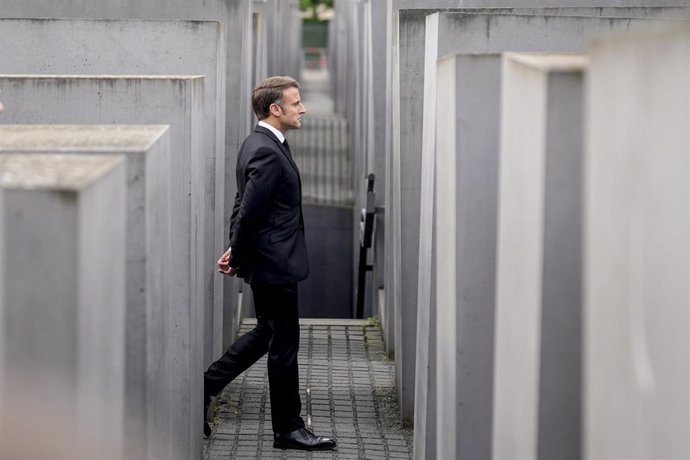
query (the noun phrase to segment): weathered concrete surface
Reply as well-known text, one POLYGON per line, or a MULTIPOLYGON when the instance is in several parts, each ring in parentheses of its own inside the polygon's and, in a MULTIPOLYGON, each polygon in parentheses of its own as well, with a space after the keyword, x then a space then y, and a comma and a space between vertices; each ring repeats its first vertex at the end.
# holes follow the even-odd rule
POLYGON ((216 275, 215 262, 223 249, 224 234, 222 218, 224 207, 224 180, 217 180, 218 172, 225 171, 225 27, 217 22, 91 20, 0 19, 0 42, 7 44, 0 49, 0 73, 29 74, 190 74, 205 76, 202 142, 204 189, 192 193, 199 198, 194 207, 198 252, 203 258, 196 263, 196 279, 192 284, 196 301, 205 305, 205 343, 204 363, 208 364, 222 353, 222 279, 216 275))
MULTIPOLYGON (((399 303, 394 303, 393 308, 400 308, 403 312, 396 327, 404 337, 414 337, 417 327, 416 315, 418 310, 429 308, 428 291, 421 292, 423 296, 419 297, 419 283, 427 283, 428 271, 422 271, 418 268, 429 263, 430 254, 417 252, 421 244, 420 235, 431 234, 431 221, 421 218, 420 208, 430 207, 428 194, 421 202, 422 180, 422 162, 424 145, 433 145, 433 139, 422 140, 428 135, 422 128, 429 116, 430 110, 419 110, 425 103, 425 89, 426 75, 424 71, 425 21, 428 15, 440 9, 392 9, 393 21, 391 75, 392 121, 392 136, 387 161, 389 174, 386 180, 391 188, 389 193, 394 201, 387 201, 387 217, 392 220, 385 228, 397 227, 401 228, 399 240, 395 233, 391 234, 388 250, 399 251, 400 256, 390 257, 400 265, 389 268, 388 286, 399 284, 403 292, 399 303), (418 257, 427 257, 423 264, 418 257), (416 305, 417 300, 424 303, 416 305)), ((676 17, 688 17, 688 8, 474 8, 453 9, 445 8, 441 11, 481 14, 486 18, 493 14, 568 16, 655 17, 659 16, 676 17)), ((415 369, 408 364, 406 358, 400 358, 399 372, 403 402, 403 416, 411 414, 415 369)), ((399 351, 404 356, 415 355, 415 342, 398 338, 399 345, 407 349, 399 351)), ((424 177, 429 178, 432 173, 426 172, 424 177)), ((425 190, 431 190, 434 186, 425 186, 425 190)), ((448 35, 449 42, 453 42, 453 37, 448 35)))
MULTIPOLYGON (((457 218, 457 256, 448 250, 448 241, 437 241, 437 268, 450 262, 441 262, 441 258, 454 258, 457 265, 457 291, 437 279, 438 308, 453 310, 452 317, 458 319, 457 330, 449 335, 448 324, 436 326, 446 332, 437 334, 438 365, 455 357, 459 360, 456 381, 439 378, 438 399, 448 401, 447 392, 458 391, 457 428, 440 421, 444 417, 439 414, 438 441, 448 443, 443 448, 439 445, 439 455, 462 455, 479 456, 490 455, 491 445, 494 315, 494 298, 499 127, 500 59, 498 52, 527 50, 532 51, 576 52, 583 49, 586 39, 592 34, 613 30, 622 30, 646 20, 579 17, 559 17, 438 13, 438 33, 427 34, 427 47, 430 40, 437 43, 438 57, 455 53, 467 53, 458 59, 456 101, 458 121, 457 126, 449 130, 437 131, 437 175, 440 169, 449 170, 449 165, 439 162, 439 135, 458 136, 451 145, 457 151, 443 154, 458 156, 458 164, 464 165, 455 172, 459 184, 458 195, 442 194, 437 187, 436 207, 438 214, 449 213, 457 218), (445 289, 457 299, 451 304, 441 301, 440 289, 445 289), (474 322, 474 327, 464 332, 468 319, 474 322), (463 354, 454 353, 458 345, 463 354), (453 440, 458 432, 456 446, 453 440)), ((440 106, 438 116, 449 117, 452 111, 440 106)), ((437 88, 438 94, 446 94, 447 88, 437 88)), ((441 322, 442 312, 436 312, 441 322)))
POLYGON ((0 162, 0 310, 0 347, 2 354, 0 361, 0 449, 7 458, 44 458, 57 456, 91 458, 122 457, 125 425, 124 410, 125 362, 125 255, 126 173, 122 158, 66 155, 0 155, 0 162))
POLYGON ((690 371, 688 365, 690 361, 690 300, 688 286, 690 271, 690 223, 688 198, 690 194, 690 91, 690 27, 684 23, 598 41, 589 49, 591 61, 587 87, 585 177, 584 282, 585 289, 584 342, 585 458, 687 458, 690 454, 690 371))
POLYGON ((437 400, 445 403, 437 407, 437 446, 439 458, 454 458, 462 456, 489 458, 491 445, 491 418, 493 370, 495 234, 496 216, 497 135, 499 111, 497 99, 500 91, 500 55, 463 55, 447 59, 444 71, 451 74, 442 77, 449 85, 438 90, 446 96, 447 105, 438 108, 436 172, 436 241, 437 343, 437 400), (494 143, 488 147, 483 144, 488 140, 494 143))
POLYGON ((154 458, 169 457, 168 442, 163 440, 161 428, 169 418, 168 371, 166 364, 167 311, 169 307, 170 273, 169 253, 170 249, 170 202, 168 195, 170 144, 166 126, 66 125, 0 125, 0 156, 7 154, 51 153, 89 155, 114 155, 124 157, 126 173, 126 213, 125 217, 126 247, 125 289, 126 293, 124 416, 126 420, 125 431, 125 455, 132 458, 154 458))
POLYGON ((192 296, 192 267, 198 256, 194 242, 192 212, 192 190, 203 190, 200 164, 193 161, 203 159, 200 149, 203 77, 189 76, 0 76, 5 110, 0 116, 0 123, 28 124, 35 123, 120 123, 169 124, 171 133, 169 164, 170 177, 168 194, 170 201, 170 257, 171 277, 170 281, 169 332, 166 343, 172 413, 168 421, 172 455, 183 457, 196 456, 201 450, 201 435, 196 421, 201 419, 203 357, 202 353, 203 311, 192 296))
MULTIPOLYGON (((415 352, 414 404, 415 458, 437 458, 436 440, 436 357, 437 335, 430 330, 436 325, 436 309, 434 289, 436 277, 433 257, 435 244, 434 211, 434 181, 422 176, 421 181, 421 198, 427 198, 428 202, 420 202, 420 217, 419 234, 428 236, 419 240, 418 249, 418 270, 416 307, 417 320, 415 352)), ((435 150, 436 106, 444 106, 444 99, 435 93, 434 88, 429 85, 425 85, 424 103, 423 108, 425 119, 422 135, 423 150, 435 150)), ((430 48, 425 55, 424 72, 431 76, 436 74, 437 63, 435 58, 437 51, 430 42, 430 48)), ((422 155, 422 172, 428 175, 435 175, 435 155, 422 155)), ((437 22, 438 17, 434 16, 429 22, 437 22)))
POLYGON ((503 58, 501 109, 501 143, 499 161, 499 197, 496 288, 495 379, 493 418, 493 458, 581 458, 581 246, 583 127, 583 83, 586 58, 580 55, 547 55, 506 53, 503 58))
POLYGON ((302 58, 301 38, 302 24, 302 18, 298 0, 267 0, 264 9, 265 26, 264 33, 267 70, 267 75, 289 75, 297 79, 301 76, 302 58))
MULTIPOLYGON (((234 168, 237 152, 242 141, 249 131, 254 121, 251 114, 250 96, 252 88, 252 0, 148 0, 144 3, 130 0, 102 1, 68 0, 47 3, 41 0, 3 0, 0 4, 0 17, 17 18, 46 18, 139 19, 201 21, 219 21, 225 25, 227 43, 225 60, 227 64, 225 76, 226 93, 225 148, 225 171, 218 167, 216 184, 224 184, 224 189, 216 192, 224 197, 223 229, 221 246, 225 246, 229 227, 229 221, 236 191, 234 168)), ((226 309, 232 310, 236 308, 238 283, 234 278, 222 277, 223 295, 226 309)), ((224 333, 234 335, 237 326, 235 323, 232 328, 224 333)))

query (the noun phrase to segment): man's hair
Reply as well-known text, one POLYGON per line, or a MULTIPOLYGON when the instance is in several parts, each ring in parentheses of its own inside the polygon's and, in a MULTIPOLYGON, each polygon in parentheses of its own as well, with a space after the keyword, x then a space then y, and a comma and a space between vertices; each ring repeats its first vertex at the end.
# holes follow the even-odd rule
POLYGON ((276 76, 263 79, 254 89, 252 93, 252 104, 253 110, 258 119, 262 120, 268 117, 270 113, 269 110, 271 104, 276 104, 283 108, 283 91, 289 87, 300 88, 299 83, 293 78, 286 76, 276 76))

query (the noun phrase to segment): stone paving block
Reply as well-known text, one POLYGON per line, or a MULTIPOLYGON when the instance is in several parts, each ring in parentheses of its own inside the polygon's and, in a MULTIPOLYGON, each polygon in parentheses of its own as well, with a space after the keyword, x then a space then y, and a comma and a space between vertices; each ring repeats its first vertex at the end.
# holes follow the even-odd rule
MULTIPOLYGON (((407 440, 400 446, 393 446, 393 450, 399 450, 397 458, 411 458, 411 442, 409 430, 402 429, 397 418, 397 411, 394 399, 389 397, 393 390, 392 379, 382 390, 374 387, 372 378, 374 365, 392 374, 391 364, 383 355, 368 362, 369 372, 358 377, 363 383, 368 380, 367 407, 371 407, 369 417, 355 417, 355 410, 360 415, 358 395, 355 382, 350 380, 350 372, 355 366, 352 356, 368 347, 368 341, 361 341, 344 348, 344 357, 335 357, 332 348, 327 345, 317 354, 310 341, 301 348, 301 355, 312 354, 312 363, 317 360, 328 364, 325 377, 332 382, 339 377, 344 383, 336 389, 332 386, 319 392, 315 392, 313 379, 316 372, 309 364, 301 368, 301 375, 306 376, 305 385, 312 388, 309 398, 303 400, 303 416, 307 421, 311 420, 315 432, 321 435, 333 436, 339 441, 336 453, 310 454, 312 459, 322 454, 325 458, 366 458, 389 455, 386 450, 385 443, 387 439, 407 440), (342 368, 342 374, 336 378, 335 367, 342 368), (324 408, 316 411, 315 406, 324 408)), ((247 429, 247 436, 253 436, 255 445, 257 438, 261 441, 255 454, 261 458, 274 453, 271 444, 271 433, 266 431, 261 434, 260 428, 254 430, 253 434, 247 429)), ((250 415, 244 409, 245 400, 241 398, 242 415, 240 420, 233 416, 225 419, 221 412, 218 426, 245 426, 244 419, 250 415)), ((261 414, 264 430, 268 428, 268 401, 262 401, 263 413, 260 407, 254 414, 261 414)), ((206 449, 207 456, 219 454, 215 433, 208 442, 206 449)), ((237 455, 237 444, 229 448, 225 447, 225 455, 233 457, 237 455)), ((231 384, 224 392, 237 392, 241 389, 231 384)), ((288 453, 299 458, 309 458, 303 453, 288 453)), ((314 341, 313 334, 308 334, 309 340, 314 341)), ((346 336, 349 331, 342 329, 346 336)), ((374 330, 366 333, 374 335, 374 330)), ((234 428, 225 431, 235 432, 234 428)), ((246 377, 241 377, 242 381, 246 381, 246 377)), ((359 366, 366 363, 357 362, 359 366)))
POLYGON ((43 154, 48 153, 123 156, 126 166, 126 260, 125 287, 126 291, 124 416, 127 421, 124 435, 127 448, 126 455, 145 456, 148 442, 151 456, 167 456, 166 443, 160 437, 160 426, 170 416, 166 389, 168 378, 164 355, 168 301, 167 283, 169 233, 168 169, 170 148, 168 128, 164 126, 16 125, 0 125, 0 156, 7 154, 43 154))
POLYGON ((123 457, 124 437, 126 276, 126 168, 122 156, 38 154, 33 155, 3 154, 0 158, 0 327, 0 348, 3 356, 0 365, 0 449, 7 458, 86 458, 123 457))
POLYGON ((192 296, 192 265, 197 259, 192 231, 191 190, 202 190, 201 175, 191 175, 193 159, 204 158, 200 151, 201 97, 203 93, 203 77, 188 76, 15 76, 0 76, 0 81, 5 109, 0 115, 0 122, 6 124, 85 123, 170 124, 170 186, 168 195, 170 200, 170 248, 170 263, 174 270, 169 281, 169 335, 166 340, 170 389, 170 406, 173 412, 168 421, 169 427, 160 429, 167 431, 172 443, 171 449, 177 456, 181 452, 188 452, 198 442, 196 424, 191 421, 201 419, 202 407, 202 393, 203 358, 202 353, 203 312, 192 296))
POLYGON ((686 22, 631 30, 630 34, 600 38, 589 49, 590 63, 586 89, 586 123, 584 207, 584 363, 584 458, 685 458, 690 456, 690 386, 689 295, 690 251, 689 186, 690 182, 689 77, 690 27, 686 22))
POLYGON ((193 190, 198 253, 203 256, 197 263, 196 279, 192 285, 196 302, 205 304, 205 329, 212 332, 205 335, 205 350, 204 361, 206 365, 222 354, 222 278, 216 275, 215 262, 224 249, 225 233, 223 229, 225 152, 225 59, 226 35, 225 26, 217 22, 185 21, 142 21, 63 19, 0 19, 0 42, 7 44, 0 49, 0 73, 23 74, 164 74, 205 75, 203 98, 201 142, 203 146, 199 165, 203 186, 202 190, 193 190), (107 46, 108 52, 103 52, 103 46, 107 46))

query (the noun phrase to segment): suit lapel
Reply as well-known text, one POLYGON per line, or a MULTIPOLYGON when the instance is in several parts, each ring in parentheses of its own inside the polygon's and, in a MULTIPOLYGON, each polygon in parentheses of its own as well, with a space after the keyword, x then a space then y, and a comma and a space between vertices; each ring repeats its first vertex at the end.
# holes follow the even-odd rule
POLYGON ((301 227, 304 228, 304 221, 302 205, 302 193, 301 178, 299 170, 293 159, 291 154, 282 142, 280 142, 274 134, 269 130, 261 126, 257 125, 255 131, 266 135, 275 142, 281 151, 295 170, 297 174, 300 197, 299 203, 300 213, 299 217, 301 227))
POLYGON ((283 143, 281 143, 271 131, 261 126, 257 126, 255 129, 256 132, 262 133, 266 135, 278 146, 280 150, 298 174, 299 178, 299 170, 290 153, 283 143))

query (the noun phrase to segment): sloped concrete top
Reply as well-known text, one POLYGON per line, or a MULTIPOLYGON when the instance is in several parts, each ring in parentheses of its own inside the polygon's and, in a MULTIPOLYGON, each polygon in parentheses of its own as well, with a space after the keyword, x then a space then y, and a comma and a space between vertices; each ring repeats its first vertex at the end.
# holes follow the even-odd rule
POLYGON ((530 67, 546 72, 559 72, 582 70, 587 67, 588 59, 586 55, 576 54, 555 54, 533 53, 505 53, 506 58, 524 65, 530 67))
POLYGON ((12 154, 8 155, 0 155, 0 188, 32 190, 52 190, 77 191, 87 188, 113 168, 122 163, 123 158, 119 156, 44 154, 33 155, 12 154))
POLYGON ((168 125, 0 125, 0 152, 30 153, 35 152, 67 152, 71 153, 86 152, 122 153, 147 151, 168 129, 168 125))
POLYGON ((203 78, 203 75, 126 75, 80 75, 76 74, 72 75, 68 74, 42 75, 38 74, 0 74, 0 78, 7 79, 84 79, 88 80, 97 79, 130 80, 134 79, 139 80, 183 80, 203 78))
MULTIPOLYGON (((498 54, 508 51, 554 51, 560 53, 578 53, 585 49, 589 40, 599 34, 626 32, 633 27, 647 23, 650 19, 609 18, 576 16, 517 15, 497 14, 435 13, 438 17, 438 58, 453 54, 498 54)), ((655 19, 655 21, 673 23, 679 21, 672 19, 655 19)))

